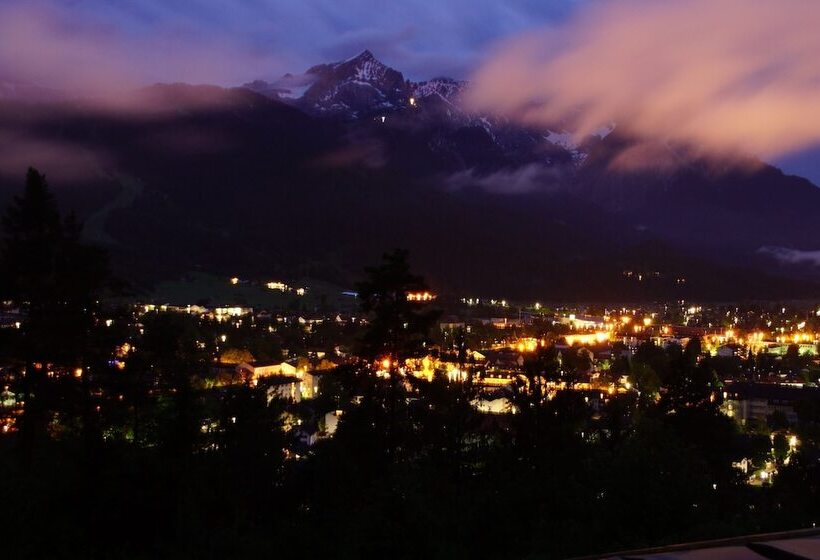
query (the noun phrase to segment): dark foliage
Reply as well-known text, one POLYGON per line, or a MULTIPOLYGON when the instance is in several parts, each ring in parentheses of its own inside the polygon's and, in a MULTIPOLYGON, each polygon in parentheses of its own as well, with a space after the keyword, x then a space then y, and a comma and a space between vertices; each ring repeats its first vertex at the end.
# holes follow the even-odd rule
MULTIPOLYGON (((25 192, 5 221, 6 296, 24 302, 28 323, 4 356, 17 354, 27 397, 22 431, 0 440, 0 527, 3 551, 11 557, 201 558, 294 557, 319 558, 553 558, 810 525, 820 517, 817 456, 818 404, 810 401, 799 406, 800 434, 805 447, 785 460, 782 440, 775 443, 782 470, 772 487, 751 488, 732 463, 743 456, 758 461, 768 450, 769 440, 745 432, 717 410, 721 393, 712 364, 691 348, 642 346, 631 360, 619 362, 619 373, 630 375, 637 391, 614 396, 598 412, 591 409, 581 391, 548 391, 547 381, 561 380, 560 356, 555 348, 543 348, 528 360, 510 398, 515 414, 491 415, 478 412, 473 403, 480 393, 472 377, 449 380, 440 372, 427 379, 401 376, 400 364, 424 348, 436 314, 405 295, 426 288, 423 279, 411 273, 404 252, 388 254, 381 266, 370 269, 359 291, 370 322, 360 362, 340 367, 322 381, 322 397, 295 407, 272 398, 265 386, 242 379, 219 387, 204 373, 214 349, 206 346, 205 324, 180 315, 148 313, 135 326, 114 312, 112 326, 99 328, 96 301, 103 262, 77 240, 75 227, 62 221, 40 175, 31 172, 25 192), (282 427, 297 418, 313 421, 328 411, 342 411, 336 433, 295 458, 296 445, 282 427), (105 348, 126 338, 135 342, 122 371, 107 364, 105 348), (43 371, 81 367, 82 376, 46 377, 43 371), (388 375, 378 375, 370 360, 389 356, 388 375)), ((584 371, 590 358, 574 353, 571 371, 584 371)), ((462 332, 452 342, 456 350, 464 348, 462 332)))

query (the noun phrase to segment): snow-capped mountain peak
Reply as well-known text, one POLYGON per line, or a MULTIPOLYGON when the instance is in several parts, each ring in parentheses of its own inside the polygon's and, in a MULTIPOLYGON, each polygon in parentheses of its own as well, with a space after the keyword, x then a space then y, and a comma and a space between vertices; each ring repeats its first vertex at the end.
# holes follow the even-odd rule
POLYGON ((332 71, 339 77, 354 77, 364 80, 368 80, 377 79, 387 71, 392 70, 380 61, 367 49, 357 55, 341 61, 316 65, 308 69, 306 73, 320 75, 332 71))
MULTIPOLYGON (((613 130, 614 125, 605 126, 584 137, 560 125, 539 131, 522 128, 497 117, 470 113, 461 104, 461 95, 468 86, 467 82, 441 77, 419 82, 407 81, 401 73, 378 60, 371 51, 365 50, 354 56, 340 61, 315 65, 302 74, 294 75, 287 74, 273 83, 258 81, 246 84, 247 88, 296 106, 311 115, 353 121, 374 117, 383 123, 391 113, 402 113, 417 125, 422 122, 432 126, 445 125, 445 130, 481 130, 491 142, 512 159, 520 159, 522 153, 539 153, 545 162, 568 161, 577 166, 585 162, 589 146, 604 139, 613 130)), ((445 149, 454 141, 439 139, 432 143, 445 149)))
POLYGON ((348 62, 356 60, 360 60, 367 61, 367 60, 374 61, 378 61, 370 50, 366 49, 359 54, 349 58, 343 62, 348 62))
POLYGON ((299 105, 309 113, 339 116, 346 118, 356 118, 376 112, 394 109, 405 104, 409 94, 408 84, 401 73, 378 60, 370 51, 366 50, 356 56, 339 62, 317 65, 307 70, 306 75, 312 77, 314 81, 301 98, 299 105))
POLYGON ((451 102, 455 100, 463 91, 467 84, 467 82, 444 77, 439 77, 426 81, 413 83, 412 88, 413 94, 416 99, 424 99, 433 96, 437 96, 446 101, 451 102))
POLYGON ((307 112, 315 115, 334 116, 350 119, 402 109, 423 100, 452 107, 457 112, 458 99, 468 82, 441 77, 419 82, 408 82, 401 73, 378 60, 371 51, 365 50, 358 54, 341 61, 316 65, 310 68, 303 74, 295 75, 287 74, 275 82, 257 80, 243 86, 261 94, 295 104, 307 112))

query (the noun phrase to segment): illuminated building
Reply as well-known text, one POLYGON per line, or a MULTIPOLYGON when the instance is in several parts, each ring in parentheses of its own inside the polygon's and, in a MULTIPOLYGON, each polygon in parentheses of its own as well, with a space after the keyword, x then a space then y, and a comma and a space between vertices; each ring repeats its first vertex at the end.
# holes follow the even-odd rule
POLYGON ((408 301, 424 302, 428 302, 436 299, 436 295, 426 291, 424 292, 411 292, 407 293, 406 297, 408 301))

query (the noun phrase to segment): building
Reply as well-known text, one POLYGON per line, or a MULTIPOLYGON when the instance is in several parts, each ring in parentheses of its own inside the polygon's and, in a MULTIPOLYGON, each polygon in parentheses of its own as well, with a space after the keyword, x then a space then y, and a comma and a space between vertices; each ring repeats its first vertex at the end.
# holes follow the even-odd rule
POLYGON ((748 347, 734 343, 727 343, 717 348, 715 356, 727 358, 733 357, 746 358, 748 357, 748 347))
POLYGON ((798 422, 795 404, 808 399, 820 399, 820 388, 815 387, 795 386, 759 383, 729 383, 725 389, 722 410, 728 416, 736 419, 742 425, 746 425, 749 420, 765 422, 769 416, 775 412, 782 412, 791 424, 798 422))
POLYGON ((607 321, 604 317, 594 316, 590 316, 570 314, 569 316, 561 317, 558 320, 560 324, 566 325, 576 330, 583 330, 604 329, 607 321))
POLYGON ((298 366, 288 362, 265 363, 251 362, 244 362, 236 367, 236 371, 242 379, 249 379, 255 385, 261 383, 268 387, 268 395, 270 399, 275 395, 291 401, 298 402, 303 399, 313 399, 319 394, 319 380, 322 374, 332 370, 326 369, 319 371, 314 371, 307 366, 307 362, 298 366))
POLYGON ((257 380, 264 377, 279 376, 297 376, 297 367, 287 362, 243 362, 236 366, 237 373, 248 376, 253 380, 257 380))
POLYGON ((267 387, 266 391, 268 403, 275 398, 282 399, 289 402, 299 402, 303 399, 300 388, 301 382, 298 378, 291 376, 276 376, 267 378, 263 382, 267 387))

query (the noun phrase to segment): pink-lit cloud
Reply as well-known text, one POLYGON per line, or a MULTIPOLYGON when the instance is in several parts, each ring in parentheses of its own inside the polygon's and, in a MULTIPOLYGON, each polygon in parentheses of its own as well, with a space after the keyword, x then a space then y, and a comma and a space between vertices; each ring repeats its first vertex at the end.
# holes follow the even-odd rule
MULTIPOLYGON (((591 4, 563 25, 518 36, 500 45, 474 75, 468 101, 474 109, 499 113, 529 124, 550 125, 562 121, 582 137, 614 119, 619 127, 646 139, 693 144, 700 149, 730 153, 749 153, 766 158, 777 157, 820 142, 820 32, 820 2, 799 0, 615 0, 591 4)), ((626 154, 629 166, 652 152, 626 154)))
POLYGON ((82 181, 103 176, 110 164, 107 154, 56 140, 33 136, 19 132, 0 130, 0 144, 3 148, 0 152, 0 175, 15 179, 22 177, 28 167, 33 166, 59 177, 63 182, 82 181))
POLYGON ((265 75, 282 70, 274 53, 255 50, 242 43, 240 39, 216 33, 207 34, 180 26, 169 26, 147 34, 133 32, 119 25, 88 21, 69 17, 70 7, 44 1, 32 0, 26 3, 14 2, 0 6, 0 80, 29 84, 66 91, 72 94, 103 96, 120 95, 123 91, 157 82, 236 84, 256 75, 265 75))

